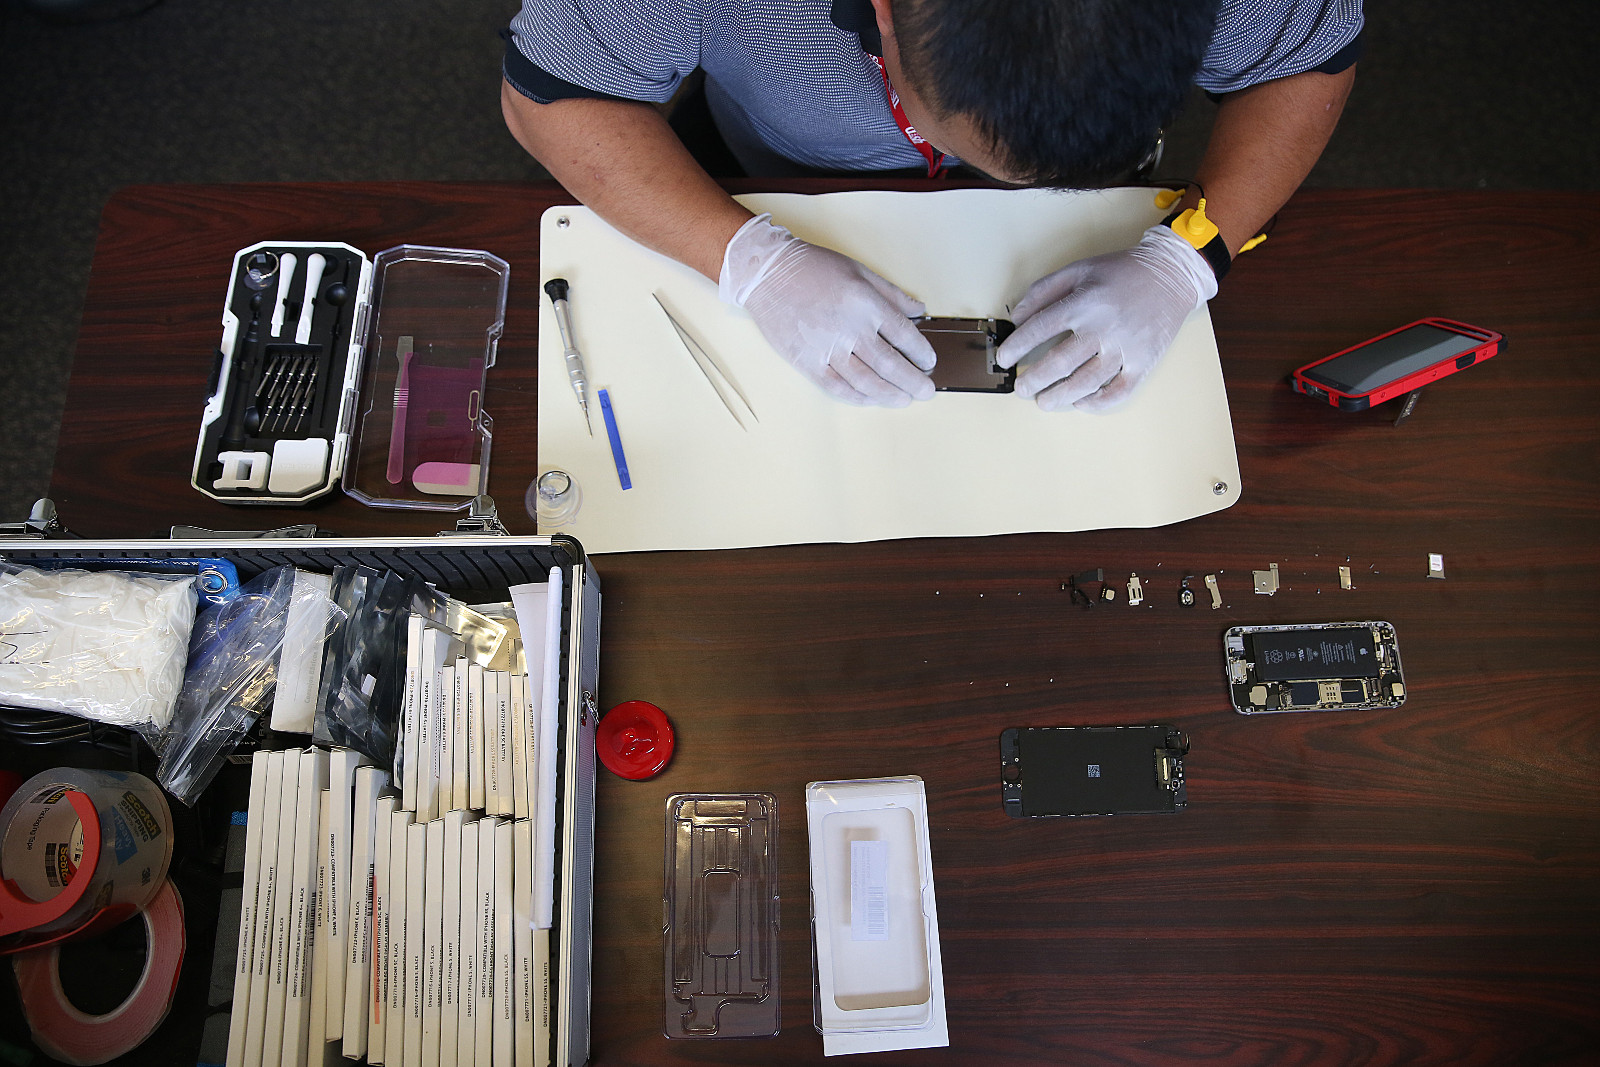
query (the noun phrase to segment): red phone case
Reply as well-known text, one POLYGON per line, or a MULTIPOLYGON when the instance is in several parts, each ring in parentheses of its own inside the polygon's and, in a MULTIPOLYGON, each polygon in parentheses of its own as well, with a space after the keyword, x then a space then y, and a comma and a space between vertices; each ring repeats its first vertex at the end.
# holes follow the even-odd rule
POLYGON ((1430 317, 1411 322, 1298 368, 1293 374, 1291 383, 1296 392, 1313 397, 1325 398, 1330 405, 1346 411, 1364 410, 1410 392, 1422 386, 1486 360, 1499 353, 1503 346, 1503 335, 1499 332, 1444 318, 1430 317), (1480 341, 1479 345, 1472 350, 1447 358, 1365 393, 1347 393, 1306 378, 1305 372, 1355 350, 1419 325, 1431 326, 1480 341))

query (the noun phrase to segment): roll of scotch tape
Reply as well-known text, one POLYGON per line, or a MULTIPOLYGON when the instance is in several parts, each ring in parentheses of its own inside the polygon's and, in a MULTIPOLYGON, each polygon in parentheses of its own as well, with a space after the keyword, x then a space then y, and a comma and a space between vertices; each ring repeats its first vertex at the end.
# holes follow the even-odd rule
POLYGON ((67 799, 74 791, 89 798, 98 817, 100 849, 86 892, 64 915, 25 930, 17 947, 35 947, 68 936, 80 936, 121 923, 150 903, 165 879, 173 848, 171 810, 157 785, 142 775, 104 770, 59 768, 40 773, 24 783, 0 809, 0 872, 28 901, 45 902, 66 890, 84 863, 84 828, 78 812, 67 799))
POLYGON ((173 1002, 186 946, 182 901, 172 883, 163 879, 149 905, 142 913, 147 939, 144 968, 132 993, 121 1005, 104 1015, 90 1015, 69 1002, 60 979, 58 946, 15 954, 12 958, 22 1009, 37 1047, 49 1057, 73 1065, 100 1065, 129 1052, 147 1040, 163 1022, 173 1002))

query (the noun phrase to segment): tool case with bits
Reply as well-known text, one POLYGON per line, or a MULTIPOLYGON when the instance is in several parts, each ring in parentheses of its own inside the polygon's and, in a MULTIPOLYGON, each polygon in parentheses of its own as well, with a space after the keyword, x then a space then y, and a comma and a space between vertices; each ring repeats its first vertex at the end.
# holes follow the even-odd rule
POLYGON ((488 368, 493 365, 503 325, 509 266, 488 252, 405 245, 369 257, 344 242, 267 241, 236 253, 222 318, 223 333, 201 423, 191 481, 196 490, 225 503, 284 506, 308 503, 342 485, 344 492, 374 506, 453 511, 464 509, 486 490, 493 422, 481 406, 488 368))

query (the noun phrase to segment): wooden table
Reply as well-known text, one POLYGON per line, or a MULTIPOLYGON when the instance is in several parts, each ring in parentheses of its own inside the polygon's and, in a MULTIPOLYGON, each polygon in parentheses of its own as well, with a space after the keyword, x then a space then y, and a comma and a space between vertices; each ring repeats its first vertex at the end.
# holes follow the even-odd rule
MULTIPOLYGON (((819 1062, 822 1045, 812 1029, 803 785, 810 780, 918 773, 927 782, 952 1049, 878 1056, 873 1064, 1485 1064, 1594 1062, 1600 1017, 1600 212, 1584 194, 1308 191, 1287 206, 1270 241, 1238 263, 1213 305, 1243 475, 1243 500, 1231 510, 1165 529, 599 557, 605 597, 601 703, 649 698, 675 718, 680 746, 668 772, 645 784, 603 777, 598 799, 593 1056, 595 1064, 819 1062), (676 791, 772 791, 782 807, 783 1033, 773 1041, 669 1042, 661 1036, 661 855, 665 796, 676 791), (1011 821, 1000 811, 997 736, 1006 726, 1174 722, 1192 735, 1188 810, 1173 816, 1011 821), (1388 712, 1241 717, 1227 707, 1220 636, 1232 624, 1378 618, 1398 627, 1410 694, 1404 707, 1388 712), (1423 315, 1445 315, 1505 331, 1505 355, 1432 387, 1401 429, 1392 409, 1348 415, 1290 393, 1284 377, 1299 364, 1423 315), (1091 567, 1144 579, 1146 606, 1073 606, 1061 580, 1091 567), (1226 607, 1179 607, 1178 581, 1186 574, 1218 573, 1226 607), (1251 594, 1250 571, 1278 562, 1284 587, 1273 599, 1251 594), (1427 553, 1443 554, 1447 578, 1425 578, 1427 553), (1355 589, 1340 590, 1338 566, 1351 566, 1355 589)), ((372 511, 344 498, 299 511, 226 509, 186 484, 231 253, 260 239, 342 239, 372 252, 403 242, 488 248, 512 263, 507 329, 485 403, 497 422, 491 489, 512 532, 533 532, 519 501, 535 467, 535 339, 539 213, 566 198, 553 185, 148 186, 121 191, 106 207, 51 491, 69 528, 89 536, 148 536, 176 522, 240 529, 312 520, 337 533, 434 533, 442 518, 372 511)))

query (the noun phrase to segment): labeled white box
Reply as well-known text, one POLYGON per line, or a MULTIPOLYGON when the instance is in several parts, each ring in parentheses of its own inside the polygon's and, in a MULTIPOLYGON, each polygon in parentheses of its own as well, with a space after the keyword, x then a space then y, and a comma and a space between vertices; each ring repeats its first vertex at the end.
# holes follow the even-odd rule
MULTIPOLYGON (((388 775, 376 767, 359 767, 355 773, 348 908, 347 936, 342 952, 345 980, 341 1029, 343 1054, 350 1058, 363 1058, 367 1053, 369 1045, 368 1003, 371 998, 374 954, 374 902, 377 881, 378 803, 388 784, 388 775)), ((386 838, 389 818, 384 814, 382 824, 386 838)), ((330 999, 330 1013, 336 1006, 330 999)))
MULTIPOLYGON (((387 910, 388 949, 387 1018, 385 1025, 384 1054, 386 1067, 404 1067, 406 1052, 408 948, 407 943, 407 921, 409 913, 409 863, 410 831, 413 824, 410 813, 396 811, 391 817, 389 900, 387 910)), ((422 859, 419 848, 418 863, 422 859)), ((420 1054, 420 1040, 417 1049, 420 1054)))
POLYGON ((450 722, 452 767, 451 773, 452 794, 450 810, 464 810, 470 807, 470 736, 469 703, 470 671, 468 661, 463 657, 456 660, 452 681, 453 696, 450 722))
MULTIPOLYGON (((263 846, 263 825, 267 818, 267 792, 273 761, 270 753, 258 750, 252 757, 251 785, 246 813, 246 839, 237 952, 226 1067, 244 1067, 247 1026, 257 939, 257 900, 266 895, 260 893, 263 846)), ((281 760, 277 763, 281 774, 281 760)))
MULTIPOLYGON (((389 1013, 390 937, 390 863, 393 817, 398 808, 399 796, 379 796, 374 803, 372 905, 368 989, 363 1006, 366 1034, 366 1058, 368 1063, 381 1065, 386 1062, 385 1040, 389 1013)), ((350 1049, 350 1035, 347 1030, 345 1049, 350 1049)))
POLYGON ((822 1036, 825 1056, 949 1045, 925 792, 921 778, 911 777, 810 783, 806 792, 816 983, 816 1026, 822 1036))
POLYGON ((462 829, 459 849, 461 858, 459 894, 460 904, 460 987, 457 994, 458 1034, 456 1061, 462 1067, 473 1067, 476 1058, 477 996, 480 962, 481 926, 485 913, 478 889, 480 860, 479 823, 470 821, 462 829))
POLYGON ((311 748, 302 753, 298 767, 298 787, 288 934, 289 942, 285 952, 284 1019, 282 1026, 280 1061, 284 1067, 291 1067, 308 1062, 311 1010, 311 981, 314 973, 315 923, 318 894, 317 879, 321 851, 322 797, 329 784, 328 752, 311 748))

